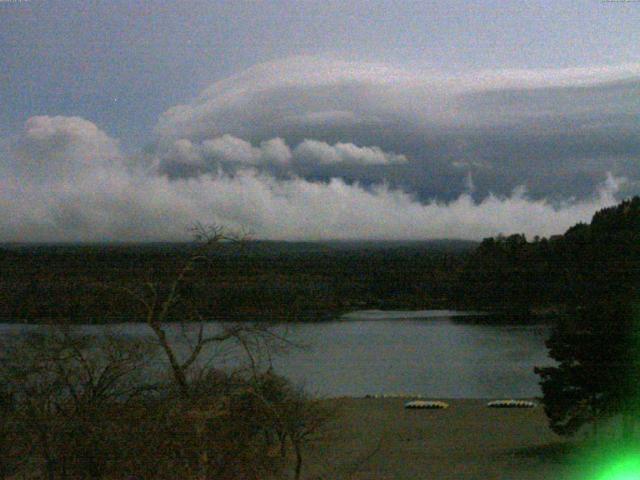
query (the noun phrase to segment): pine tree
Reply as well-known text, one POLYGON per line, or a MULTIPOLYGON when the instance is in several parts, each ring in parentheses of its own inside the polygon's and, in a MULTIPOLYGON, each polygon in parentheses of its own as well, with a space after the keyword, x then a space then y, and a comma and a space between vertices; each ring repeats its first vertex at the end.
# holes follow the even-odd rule
POLYGON ((541 378, 544 407, 552 429, 560 435, 571 435, 590 422, 597 432, 598 421, 621 413, 625 421, 625 437, 632 435, 633 421, 638 411, 640 382, 638 330, 637 317, 630 301, 618 298, 607 301, 601 300, 579 310, 572 316, 559 323, 546 343, 551 357, 558 362, 558 366, 534 369, 541 378))

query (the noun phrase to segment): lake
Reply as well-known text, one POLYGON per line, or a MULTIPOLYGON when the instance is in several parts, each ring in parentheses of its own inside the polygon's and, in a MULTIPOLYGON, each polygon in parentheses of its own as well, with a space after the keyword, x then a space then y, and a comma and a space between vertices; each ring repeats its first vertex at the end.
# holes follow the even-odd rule
MULTIPOLYGON (((401 394, 422 395, 429 397, 456 398, 532 397, 541 395, 537 377, 533 372, 534 367, 554 364, 547 354, 544 343, 550 332, 549 325, 530 325, 520 326, 479 324, 464 321, 470 313, 438 310, 414 312, 382 311, 354 312, 333 321, 318 323, 297 323, 275 328, 293 342, 306 346, 302 349, 292 348, 286 355, 276 356, 272 361, 276 371, 305 386, 306 390, 318 396, 352 396, 401 394)), ((141 324, 121 324, 117 329, 131 336, 148 337, 147 327, 141 324)), ((233 351, 216 351, 215 364, 235 364, 233 351)), ((0 329, 4 333, 25 328, 21 325, 3 324, 0 329)), ((99 331, 105 327, 88 325, 84 330, 99 331)))
POLYGON ((305 381, 308 390, 314 393, 331 396, 405 393, 448 398, 531 397, 541 393, 533 367, 552 364, 544 344, 550 332, 549 325, 508 326, 465 323, 460 312, 425 311, 421 312, 366 312, 350 314, 348 320, 318 324, 297 324, 289 329, 291 339, 307 343, 311 348, 307 351, 293 351, 286 357, 277 359, 274 363, 277 369, 295 381, 305 381))

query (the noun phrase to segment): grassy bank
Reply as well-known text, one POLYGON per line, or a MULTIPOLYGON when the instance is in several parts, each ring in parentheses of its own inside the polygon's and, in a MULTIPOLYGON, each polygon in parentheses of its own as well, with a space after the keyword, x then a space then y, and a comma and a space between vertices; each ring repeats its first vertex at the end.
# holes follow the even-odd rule
POLYGON ((547 426, 547 420, 541 407, 530 409, 489 409, 483 400, 449 400, 450 407, 445 410, 407 410, 402 407, 406 399, 365 399, 343 398, 326 400, 327 404, 340 414, 325 438, 316 445, 309 454, 307 477, 337 478, 353 474, 352 479, 429 479, 446 480, 483 479, 526 480, 571 478, 571 444, 554 434, 547 426))

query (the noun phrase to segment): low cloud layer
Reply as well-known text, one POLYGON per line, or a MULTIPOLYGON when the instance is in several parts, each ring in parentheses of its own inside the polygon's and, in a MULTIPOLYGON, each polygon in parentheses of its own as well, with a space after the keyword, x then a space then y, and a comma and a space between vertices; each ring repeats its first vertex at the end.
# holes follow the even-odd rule
MULTIPOLYGON (((489 195, 477 203, 467 192, 449 202, 420 200, 416 196, 380 183, 366 186, 337 178, 315 181, 294 175, 284 178, 254 167, 261 162, 290 162, 297 155, 282 140, 269 140, 256 146, 235 137, 221 136, 194 146, 191 141, 178 142, 176 149, 197 163, 210 154, 243 165, 229 173, 221 169, 182 177, 171 177, 160 170, 158 158, 153 167, 121 152, 117 142, 89 121, 74 117, 34 117, 28 121, 24 132, 17 138, 5 143, 0 181, 0 241, 87 241, 174 240, 189 239, 186 227, 194 221, 212 222, 249 229, 259 238, 298 240, 343 239, 381 239, 478 238, 503 232, 523 232, 529 235, 547 235, 561 232, 576 222, 588 220, 595 210, 614 203, 619 182, 610 176, 590 198, 557 205, 529 198, 522 188, 504 197, 489 195)), ((388 155, 376 148, 349 146, 336 149, 345 150, 358 162, 369 155, 378 160, 388 155)))
POLYGON ((296 157, 304 161, 321 164, 338 164, 343 163, 348 164, 371 165, 387 165, 407 162, 407 156, 384 152, 378 147, 359 147, 351 143, 337 143, 333 146, 321 141, 306 139, 296 147, 295 151, 296 157))
POLYGON ((158 171, 174 177, 196 177, 205 173, 217 172, 221 168, 231 172, 250 166, 260 170, 298 175, 314 170, 321 171, 326 166, 345 166, 350 167, 389 166, 408 162, 407 156, 382 151, 378 146, 361 147, 350 143, 337 143, 333 145, 317 140, 305 139, 292 150, 282 138, 275 138, 261 141, 257 147, 246 140, 227 134, 221 136, 196 143, 184 138, 174 141, 163 149, 156 152, 158 156, 158 171))

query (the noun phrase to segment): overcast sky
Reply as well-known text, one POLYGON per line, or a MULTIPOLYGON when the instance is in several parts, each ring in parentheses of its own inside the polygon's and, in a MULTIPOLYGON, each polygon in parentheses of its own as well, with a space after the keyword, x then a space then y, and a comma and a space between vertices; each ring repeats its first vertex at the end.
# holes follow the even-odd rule
POLYGON ((0 241, 59 240, 169 240, 186 238, 186 226, 193 220, 245 227, 261 238, 292 239, 366 238, 370 239, 479 238, 499 233, 554 234, 590 217, 594 211, 640 190, 640 3, 632 1, 457 2, 345 1, 106 1, 0 0, 0 241))

